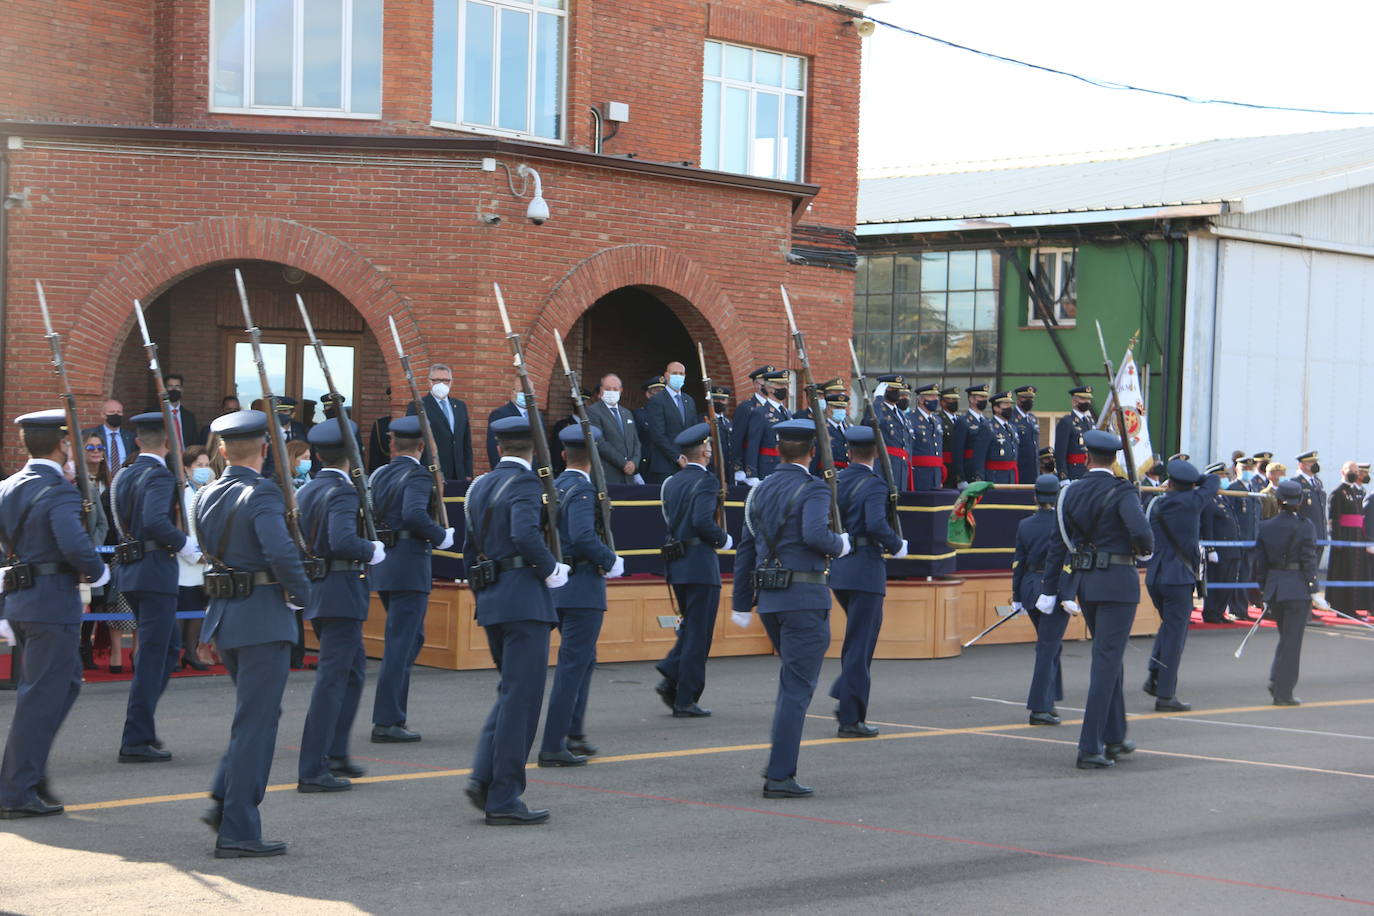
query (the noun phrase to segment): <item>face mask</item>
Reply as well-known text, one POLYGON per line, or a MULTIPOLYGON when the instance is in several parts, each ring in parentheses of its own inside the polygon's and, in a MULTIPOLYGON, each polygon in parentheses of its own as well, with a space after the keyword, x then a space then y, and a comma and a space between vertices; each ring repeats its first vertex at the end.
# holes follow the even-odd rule
POLYGON ((973 407, 976 412, 983 412, 986 408, 988 403, 986 399, 980 400, 974 402, 973 407))
POLYGON ((526 398, 525 394, 522 391, 515 394, 514 402, 521 407, 527 407, 526 398))
POLYGON ((1346 482, 1351 483, 1356 483, 1359 475, 1352 473, 1345 475, 1346 482))
POLYGON ((788 393, 786 389, 779 388, 773 391, 773 395, 776 400, 780 402, 786 399, 788 393))
POLYGON ((105 418, 106 425, 113 429, 118 429, 122 424, 123 416, 119 414, 108 414, 105 418))
POLYGON ((203 486, 211 482, 213 475, 213 469, 209 467, 197 467, 192 469, 191 478, 194 484, 198 486, 203 486))
POLYGON ((450 386, 442 382, 432 384, 431 391, 436 400, 442 400, 448 397, 450 390, 450 386))
POLYGON ((311 462, 307 460, 300 460, 296 466, 296 476, 306 476, 309 472, 311 466, 311 462))
POLYGON ((922 407, 929 413, 936 413, 939 405, 937 400, 923 401, 922 407))
POLYGON ((1320 464, 1317 462, 1313 462, 1310 466, 1310 474, 1314 475, 1320 472, 1320 464))
POLYGON ((1022 411, 1029 412, 1033 407, 1033 401, 1023 399, 1018 402, 1018 405, 1022 411))
POLYGON ((897 406, 902 410, 905 410, 909 409, 910 403, 910 397, 900 397, 897 402, 897 406))
POLYGON ((70 479, 75 478, 75 468, 72 461, 69 460, 64 463, 63 468, 65 476, 70 479))
POLYGON ((1256 477, 1256 472, 1249 470, 1243 470, 1241 474, 1242 480, 1248 482, 1256 477))
POLYGON ((836 408, 832 408, 831 413, 832 417, 837 420, 842 421, 847 418, 847 409, 842 407, 838 407, 836 408))
POLYGON ((672 374, 667 376, 667 380, 670 387, 675 390, 681 390, 685 382, 685 375, 681 374, 672 374))
POLYGON ((1003 419, 1010 421, 1015 415, 1015 407, 1006 407, 1001 410, 1000 414, 1003 419))
POLYGON ((173 403, 179 403, 182 398, 182 391, 179 389, 169 389, 167 393, 169 400, 173 403))
POLYGON ((617 390, 615 391, 603 391, 601 397, 602 401, 609 406, 615 406, 619 403, 621 392, 617 390))

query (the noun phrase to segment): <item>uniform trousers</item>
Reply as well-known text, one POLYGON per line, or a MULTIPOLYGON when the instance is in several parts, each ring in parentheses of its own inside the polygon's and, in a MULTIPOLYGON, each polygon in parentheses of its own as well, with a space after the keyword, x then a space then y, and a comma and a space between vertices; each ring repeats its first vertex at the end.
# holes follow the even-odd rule
POLYGON ((830 696, 838 701, 837 718, 842 725, 852 725, 865 721, 871 686, 871 663, 883 620, 883 607, 884 595, 857 590, 837 589, 833 592, 846 614, 846 625, 841 658, 841 669, 830 690, 830 696))
POLYGON ((428 605, 429 593, 424 591, 395 590, 377 592, 387 614, 382 662, 378 672, 372 721, 375 726, 386 727, 406 724, 408 696, 412 666, 424 643, 424 623, 428 605))
MULTIPOLYGON (((913 491, 930 491, 942 488, 943 469, 936 467, 912 467, 913 491)), ((903 489, 900 479, 898 479, 899 489, 903 489)))
POLYGON ((482 728, 472 769, 472 777, 487 788, 486 812, 490 814, 510 813, 522 809, 521 797, 526 787, 526 764, 537 732, 545 682, 551 628, 547 622, 523 620, 489 625, 485 629, 490 651, 499 675, 498 696, 482 728))
POLYGON ((795 610, 759 614, 768 635, 780 657, 779 685, 771 734, 772 745, 766 771, 768 780, 784 780, 795 776, 806 714, 815 690, 824 658, 830 642, 828 610, 795 610))
MULTIPOLYGON (((1203 603, 1203 620, 1209 622, 1223 622, 1223 614, 1227 612, 1233 599, 1232 593, 1240 590, 1224 589, 1210 589, 1203 603)), ((1240 559, 1222 558, 1219 562, 1208 564, 1208 581, 1216 583, 1239 583, 1240 559)))
MULTIPOLYGON (((1245 619, 1249 618, 1250 598, 1250 589, 1232 589, 1227 591, 1225 609, 1238 618, 1245 619)), ((1236 563, 1236 582, 1252 581, 1253 569, 1253 560, 1248 550, 1236 563)))
POLYGON ((179 595, 142 591, 123 592, 136 618, 138 643, 121 744, 128 747, 150 744, 157 740, 155 717, 156 708, 180 656, 181 642, 175 614, 179 595))
POLYGON ((224 806, 218 838, 228 843, 261 840, 261 823, 258 807, 264 797, 269 778, 281 712, 281 703, 289 673, 291 642, 278 641, 229 649, 217 648, 235 687, 235 706, 228 747, 219 764, 210 794, 224 806))
POLYGON ((1269 611, 1276 620, 1279 638, 1270 672, 1270 681, 1275 698, 1288 699, 1292 697, 1299 675, 1300 654, 1307 621, 1312 606, 1309 599, 1294 601, 1273 601, 1269 603, 1269 611))
POLYGON ((1027 613, 1036 631, 1036 646, 1033 673, 1027 701, 1027 709, 1032 712, 1053 712, 1055 703, 1063 699, 1062 671, 1061 666, 1062 639, 1071 615, 1061 610, 1046 614, 1039 611, 1032 606, 1027 608, 1027 613))
POLYGON ((1126 733, 1123 686, 1123 660, 1136 610, 1135 603, 1082 601, 1083 615, 1093 640, 1089 688, 1078 747, 1081 754, 1103 754, 1106 745, 1124 742, 1126 733))
POLYGON ((82 669, 79 653, 80 624, 10 621, 11 627, 24 655, 21 670, 14 673, 18 682, 13 717, 0 768, 0 807, 20 807, 36 800, 35 786, 46 777, 48 757, 58 731, 80 692, 82 669))
POLYGON ((553 754, 565 749, 567 736, 585 736, 585 718, 589 689, 596 661, 596 645, 606 611, 598 608, 558 608, 560 644, 555 672, 550 693, 540 753, 553 754))
POLYGON ((1159 698, 1176 697, 1179 672, 1192 614, 1194 586, 1190 584, 1158 584, 1149 587, 1149 595, 1159 614, 1161 621, 1154 644, 1148 669, 1157 679, 1156 693, 1159 698))
POLYGON ((366 657, 362 634, 363 620, 358 618, 318 617, 310 621, 319 642, 317 672, 302 736, 298 770, 300 780, 318 779, 328 773, 328 758, 347 758, 350 734, 359 707, 366 676, 366 657))
POLYGON ((721 589, 719 585, 693 584, 673 584, 672 588, 682 617, 674 645, 665 658, 655 667, 670 684, 676 686, 675 708, 686 708, 697 702, 704 691, 705 669, 712 642, 721 589))

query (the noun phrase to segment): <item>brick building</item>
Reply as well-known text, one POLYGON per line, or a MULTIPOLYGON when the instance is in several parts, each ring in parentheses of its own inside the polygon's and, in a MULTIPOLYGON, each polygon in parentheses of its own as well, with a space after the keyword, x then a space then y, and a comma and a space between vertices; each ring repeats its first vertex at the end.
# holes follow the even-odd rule
MULTIPOLYGON (((0 331, 5 355, 0 402, 4 415, 57 405, 33 288, 42 279, 64 340, 84 420, 97 423, 100 399, 113 392, 131 413, 154 402, 133 323, 132 302, 143 301, 166 368, 186 374, 186 405, 207 421, 235 388, 246 403, 258 394, 229 267, 242 266, 282 394, 316 397, 320 385, 293 299, 303 294, 360 423, 404 408, 404 381, 385 326, 394 315, 418 373, 439 360, 455 368, 454 393, 470 403, 478 455, 486 414, 509 396, 512 378, 490 287, 499 280, 553 418, 569 409, 551 335, 557 328, 586 378, 617 370, 636 406, 639 380, 680 358, 699 392, 693 341, 702 340, 715 377, 739 385, 759 363, 788 364, 790 352, 777 286, 788 285, 820 373, 844 374, 852 316, 860 41, 851 20, 868 2, 834 4, 802 0, 338 0, 10 0, 0 38, 0 258, 0 331), (542 226, 524 217, 534 186, 522 167, 536 169, 552 215, 542 226)), ((4 431, 4 466, 18 462, 16 437, 4 431)))

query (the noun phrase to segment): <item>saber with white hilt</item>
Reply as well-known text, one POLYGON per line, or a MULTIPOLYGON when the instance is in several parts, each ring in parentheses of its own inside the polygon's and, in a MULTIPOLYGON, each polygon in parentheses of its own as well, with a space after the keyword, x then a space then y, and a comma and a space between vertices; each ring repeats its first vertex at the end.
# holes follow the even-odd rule
POLYGON ((1250 639, 1259 628, 1267 613, 1267 606, 1261 606, 1261 615, 1254 622, 1234 654, 1234 658, 1239 659, 1250 639))
MULTIPOLYGON (((157 345, 151 340, 141 302, 135 298, 133 305, 138 325, 140 329, 150 372, 153 377, 163 419, 169 451, 168 463, 173 469, 178 485, 178 493, 184 493, 187 482, 186 472, 182 458, 182 442, 176 431, 170 398, 166 390, 161 367, 159 363, 157 345)), ((182 531, 188 533, 192 530, 184 499, 178 499, 178 519, 182 531)))
POLYGON ((73 466, 82 502, 82 520, 88 531, 94 527, 94 488, 84 458, 84 449, 78 447, 80 429, 77 418, 76 402, 61 349, 60 339, 52 325, 44 291, 41 281, 35 281, 36 289, 45 329, 45 336, 49 342, 52 353, 52 362, 55 374, 60 380, 73 466))
POLYGON ((444 479, 438 454, 436 441, 414 376, 409 357, 405 352, 393 317, 388 315, 389 327, 397 353, 411 393, 412 404, 421 427, 422 437, 430 460, 427 466, 434 481, 432 516, 440 528, 448 528, 449 524, 446 506, 444 502, 444 479))
POLYGON ((794 344, 797 351, 802 387, 807 396, 816 430, 818 462, 821 475, 827 485, 830 496, 830 519, 832 531, 836 534, 843 533, 844 529, 838 502, 837 474, 835 469, 829 434, 824 414, 824 401, 818 387, 813 384, 811 371, 802 333, 798 329, 785 285, 780 287, 781 294, 794 344))
POLYGON ((967 642, 963 644, 962 648, 968 648, 980 640, 994 630, 1024 612, 1024 607, 1012 611, 1014 612, 1009 615, 1003 617, 985 629, 967 642))
POLYGON ((596 493, 599 533, 604 544, 614 553, 615 548, 611 522, 611 504, 607 490, 607 483, 599 452, 595 444, 592 425, 581 396, 581 388, 577 373, 571 367, 560 333, 555 329, 554 334, 560 359, 569 382, 575 416, 583 435, 584 448, 588 454, 589 466, 589 475, 596 493))

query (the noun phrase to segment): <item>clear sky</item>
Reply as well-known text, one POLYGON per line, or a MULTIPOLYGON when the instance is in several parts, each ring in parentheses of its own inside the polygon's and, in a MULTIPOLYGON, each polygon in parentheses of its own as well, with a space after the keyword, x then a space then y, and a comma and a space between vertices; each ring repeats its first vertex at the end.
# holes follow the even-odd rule
MULTIPOLYGON (((997 1, 937 3, 926 0, 893 0, 870 8, 869 16, 981 49, 1093 77, 1203 97, 1315 108, 1374 111, 1374 83, 1370 69, 1374 5, 1366 0, 1307 0, 1301 3, 1218 0, 1146 4, 1076 0, 1037 3, 997 1)), ((1374 125, 1374 117, 1341 117, 1261 111, 1186 102, 1100 88, 952 49, 880 26, 865 42, 859 164, 866 173, 929 164, 1018 158, 1229 137, 1312 131, 1374 125)))

